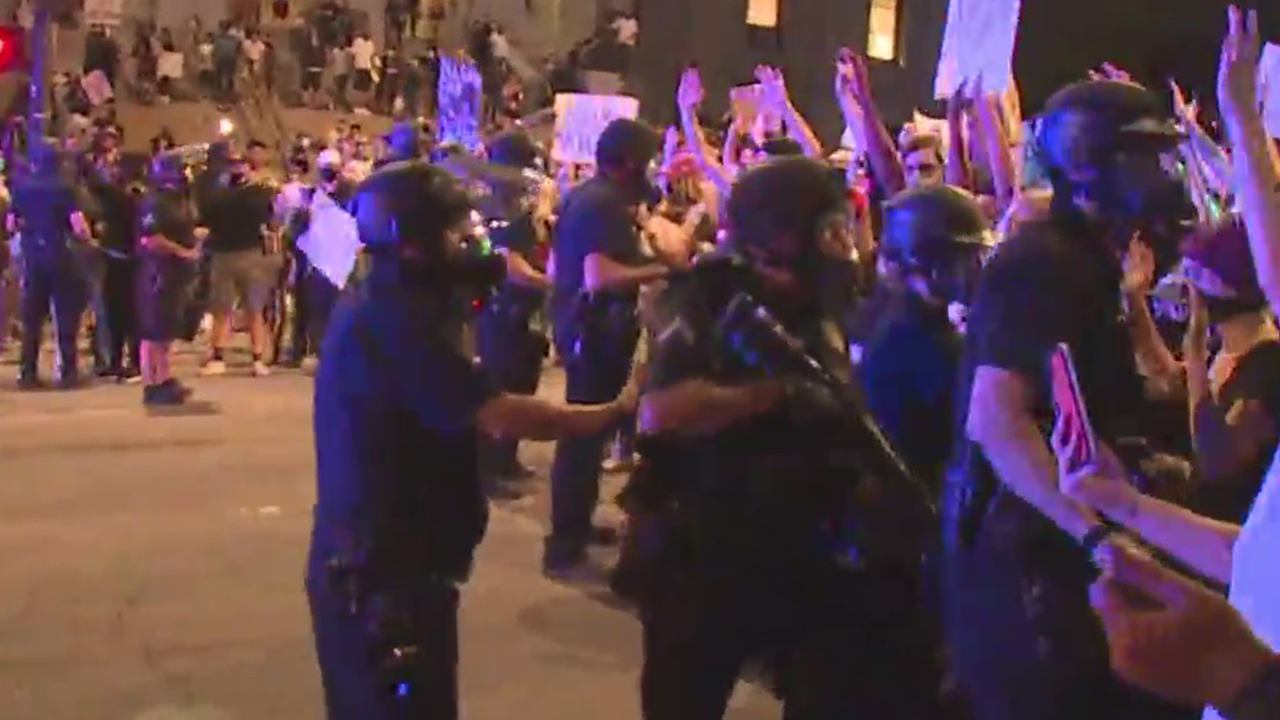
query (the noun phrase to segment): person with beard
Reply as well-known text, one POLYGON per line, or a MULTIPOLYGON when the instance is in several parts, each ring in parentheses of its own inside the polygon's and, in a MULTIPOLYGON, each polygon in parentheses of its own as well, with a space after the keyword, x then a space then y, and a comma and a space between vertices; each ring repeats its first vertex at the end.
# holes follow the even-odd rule
POLYGON ((352 205, 359 234, 371 257, 371 270, 356 290, 341 301, 333 318, 315 384, 314 420, 317 469, 317 496, 306 583, 328 720, 453 720, 458 717, 458 612, 460 587, 470 574, 474 551, 486 529, 487 506, 481 486, 476 449, 478 436, 543 439, 603 432, 635 409, 635 386, 599 405, 570 405, 499 391, 461 346, 456 296, 484 291, 503 278, 504 258, 484 251, 468 194, 445 170, 423 163, 399 163, 376 172, 357 189, 352 205))
MULTIPOLYGON (((565 360, 567 400, 571 403, 594 404, 615 396, 628 377, 640 334, 636 313, 639 288, 646 283, 668 276, 670 269, 645 257, 634 208, 658 192, 647 180, 648 167, 660 149, 660 136, 651 128, 635 120, 619 119, 610 123, 601 134, 596 150, 598 173, 594 178, 576 187, 563 202, 553 242, 555 271, 551 310, 557 354, 565 360)), ((598 499, 601 459, 610 433, 566 439, 557 444, 551 471, 552 501, 552 530, 545 542, 543 565, 546 574, 564 578, 582 566, 591 542, 611 543, 616 539, 613 531, 592 526, 592 517, 598 499)))
POLYGON ((102 374, 123 382, 136 379, 140 371, 140 350, 136 327, 136 263, 135 250, 138 215, 138 197, 126 184, 119 162, 119 151, 111 149, 101 155, 89 183, 89 190, 95 198, 100 212, 96 233, 105 262, 103 289, 105 317, 100 319, 106 326, 105 367, 102 374), (128 363, 124 352, 128 348, 128 363))
POLYGON ((745 297, 759 304, 749 315, 776 318, 776 334, 834 377, 846 378, 848 364, 836 326, 830 285, 843 283, 851 251, 847 200, 840 181, 820 162, 801 157, 770 160, 740 177, 728 202, 729 256, 699 261, 692 274, 674 277, 653 310, 655 342, 639 413, 641 464, 621 498, 634 519, 654 530, 645 544, 647 578, 633 586, 643 627, 642 711, 645 719, 720 719, 744 665, 754 660, 768 660, 788 718, 887 717, 924 720, 937 717, 937 677, 921 613, 918 548, 897 556, 859 556, 842 534, 858 471, 829 465, 835 445, 869 461, 868 446, 846 443, 844 434, 828 435, 825 417, 843 425, 846 411, 828 406, 826 390, 815 391, 809 372, 783 368, 772 373, 753 363, 754 347, 740 352, 728 318, 745 297))
POLYGON ((186 311, 191 298, 201 253, 200 245, 208 234, 204 228, 198 227, 194 209, 186 188, 186 169, 179 156, 163 154, 152 163, 150 174, 150 189, 140 210, 137 285, 138 331, 144 404, 149 406, 182 405, 192 392, 171 375, 171 343, 185 336, 186 311))
MULTIPOLYGON (((492 242, 507 261, 507 278, 484 306, 477 323, 477 340, 481 362, 495 384, 506 392, 531 395, 536 393, 547 346, 545 335, 533 327, 533 319, 544 305, 550 282, 537 251, 539 239, 531 199, 526 182, 515 186, 495 184, 491 198, 496 202, 485 212, 492 242)), ((481 445, 481 461, 492 484, 527 479, 534 474, 518 460, 518 442, 508 439, 499 439, 481 445)), ((532 139, 523 132, 508 132, 493 138, 487 148, 489 162, 502 167, 532 171, 538 166, 539 152, 532 139)))
POLYGON ((953 442, 952 394, 960 360, 961 337, 951 315, 969 303, 990 241, 989 225, 974 196, 952 185, 908 190, 885 205, 880 252, 888 272, 895 276, 888 286, 892 299, 880 314, 865 346, 858 372, 870 410, 904 460, 919 477, 927 478, 935 489, 939 487, 953 442))
POLYGON ((1183 190, 1162 164, 1161 153, 1175 149, 1181 137, 1149 91, 1135 84, 1101 80, 1076 83, 1059 91, 1047 103, 1037 135, 1038 153, 1051 178, 1054 194, 1048 219, 1023 225, 999 246, 984 270, 968 319, 957 416, 960 425, 956 461, 947 474, 943 506, 946 576, 946 622, 957 675, 978 720, 1162 718, 1176 712, 1118 681, 1108 666, 1106 641, 1089 607, 1087 590, 1096 573, 1090 558, 1113 530, 1097 513, 1058 491, 1056 464, 1047 439, 1052 420, 1048 360, 1060 342, 1069 346, 1097 436, 1106 442, 1143 436, 1145 399, 1120 301, 1122 258, 1135 233, 1167 221, 1183 190))

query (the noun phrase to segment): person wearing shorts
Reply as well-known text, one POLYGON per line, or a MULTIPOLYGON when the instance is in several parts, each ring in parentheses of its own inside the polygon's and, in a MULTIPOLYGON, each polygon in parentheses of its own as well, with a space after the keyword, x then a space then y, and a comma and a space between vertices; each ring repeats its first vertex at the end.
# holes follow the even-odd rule
POLYGON ((264 359, 268 335, 264 311, 274 286, 280 262, 280 254, 270 251, 265 240, 274 229, 274 188, 249 181, 249 169, 242 157, 231 160, 227 177, 218 184, 208 204, 204 221, 211 231, 208 246, 210 261, 210 310, 212 314, 211 353, 201 370, 204 375, 220 375, 226 372, 225 351, 230 333, 233 313, 239 309, 247 315, 253 363, 253 374, 261 377, 270 373, 264 359))

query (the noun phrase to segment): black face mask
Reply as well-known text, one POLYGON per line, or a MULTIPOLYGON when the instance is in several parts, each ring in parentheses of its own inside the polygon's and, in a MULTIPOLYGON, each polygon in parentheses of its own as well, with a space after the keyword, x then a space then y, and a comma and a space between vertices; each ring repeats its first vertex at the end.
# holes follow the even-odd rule
POLYGON ((1147 235, 1158 234, 1161 226, 1167 226, 1181 216, 1189 207, 1185 186, 1162 165, 1159 155, 1153 152, 1121 156, 1115 159, 1086 190, 1087 197, 1097 203, 1104 220, 1120 223, 1126 232, 1116 233, 1116 241, 1126 249, 1130 238, 1128 230, 1145 230, 1147 235))

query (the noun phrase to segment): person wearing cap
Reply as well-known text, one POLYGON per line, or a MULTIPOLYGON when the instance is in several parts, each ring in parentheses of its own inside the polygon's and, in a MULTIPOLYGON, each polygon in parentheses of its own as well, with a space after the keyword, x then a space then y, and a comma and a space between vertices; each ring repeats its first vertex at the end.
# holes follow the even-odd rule
MULTIPOLYGON (((539 237, 530 190, 534 180, 527 185, 511 186, 495 183, 485 218, 493 245, 506 258, 507 277, 484 306, 477 322, 477 341, 481 363, 496 385, 506 392, 528 395, 536 393, 548 345, 545 335, 533 326, 534 317, 543 307, 551 284, 538 251, 539 237)), ((498 439, 482 443, 481 462, 494 491, 502 484, 531 477, 533 472, 519 462, 517 440, 498 439)), ((489 163, 532 173, 538 168, 540 157, 536 145, 526 133, 514 131, 500 134, 489 141, 487 149, 489 163)))
POLYGON ((1181 266, 1162 282, 1157 294, 1172 292, 1189 294, 1190 318, 1183 344, 1183 360, 1179 363, 1163 341, 1147 303, 1154 263, 1149 249, 1138 243, 1131 254, 1127 285, 1132 331, 1144 374, 1177 395, 1186 393, 1197 473, 1201 480, 1189 505, 1202 514, 1225 522, 1242 523, 1252 507, 1280 438, 1280 332, 1259 285, 1245 227, 1237 215, 1199 228, 1183 242, 1181 266), (1210 333, 1221 341, 1221 349, 1212 357, 1207 350, 1210 333))
MULTIPOLYGON (((654 129, 636 120, 621 119, 611 122, 601 134, 596 148, 597 176, 575 188, 563 202, 553 242, 555 272, 551 306, 556 351, 566 362, 566 399, 572 403, 593 404, 614 396, 626 382, 640 336, 636 311, 639 288, 646 283, 668 276, 670 268, 645 257, 636 222, 636 208, 657 194, 646 173, 660 149, 661 138, 654 129)), ((552 498, 552 529, 545 543, 543 566, 548 575, 565 577, 585 563, 587 547, 594 541, 613 542, 614 533, 593 526, 592 517, 598 499, 601 464, 608 433, 563 440, 557 444, 551 472, 552 498)))
POLYGON ((313 253, 320 249, 311 244, 321 241, 327 228, 313 224, 312 220, 332 212, 343 212, 356 187, 344 174, 342 157, 336 150, 326 149, 319 154, 316 161, 316 185, 304 194, 305 210, 299 212, 290 225, 288 232, 293 241, 294 277, 297 299, 291 346, 286 366, 299 367, 309 355, 319 357, 329 319, 341 293, 340 284, 326 276, 311 259, 305 246, 313 253))
POLYGON ((22 314, 23 332, 20 359, 19 388, 37 389, 43 386, 38 373, 38 363, 44 327, 52 303, 58 347, 59 382, 62 387, 75 387, 80 380, 76 342, 82 315, 88 301, 88 289, 73 256, 72 243, 92 243, 91 226, 79 206, 75 190, 61 175, 61 162, 57 151, 51 146, 41 144, 30 150, 31 167, 25 172, 14 174, 12 200, 6 219, 8 232, 19 234, 23 273, 22 314))
POLYGON ((957 403, 957 449, 945 478, 943 498, 946 626, 957 680, 970 700, 977 720, 1108 718, 1162 718, 1171 710, 1152 697, 1121 684, 1106 665, 1106 642, 1088 606, 1086 589, 1096 573, 1090 556, 1113 532, 1097 513, 1061 493, 1047 432, 1053 421, 1049 390, 1049 359, 1061 343, 1069 348, 1094 430, 1103 442, 1143 436, 1147 405, 1120 299, 1122 258, 1134 234, 1176 219, 1182 185, 1166 171, 1160 155, 1175 148, 1182 138, 1152 92, 1127 82, 1097 80, 1070 84, 1048 100, 1035 141, 1053 185, 1053 198, 1048 219, 1025 224, 999 246, 985 267, 968 316, 957 403))

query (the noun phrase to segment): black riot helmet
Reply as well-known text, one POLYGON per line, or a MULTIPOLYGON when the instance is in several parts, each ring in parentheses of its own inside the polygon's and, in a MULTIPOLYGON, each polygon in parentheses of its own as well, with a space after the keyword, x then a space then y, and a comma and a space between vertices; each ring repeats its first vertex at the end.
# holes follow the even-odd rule
POLYGON ((1081 197, 1095 205, 1103 220, 1135 228, 1163 220, 1182 209, 1182 186, 1162 162, 1161 155, 1176 148, 1183 137, 1153 94, 1137 84, 1108 80, 1090 80, 1069 85, 1050 98, 1040 119, 1036 139, 1037 158, 1047 171, 1055 190, 1055 209, 1067 207, 1063 204, 1081 197))
POLYGON ((461 287, 486 288, 502 281, 506 264, 501 256, 492 253, 473 209, 471 198, 463 186, 443 169, 421 161, 390 163, 370 175, 356 189, 350 205, 360 238, 373 256, 381 261, 395 260, 405 271, 404 276, 431 285, 433 289, 443 292, 461 287), (458 229, 469 222, 465 230, 458 229))
POLYGON ((965 190, 952 186, 936 186, 915 189, 901 193, 885 204, 881 249, 884 259, 900 266, 904 271, 925 278, 931 298, 944 303, 967 303, 980 270, 982 257, 990 246, 991 238, 988 221, 974 197, 965 190))
POLYGON ((489 162, 510 168, 527 169, 540 169, 541 154, 537 145, 527 133, 522 131, 506 131, 497 135, 487 143, 487 153, 489 162))
POLYGON ((849 200, 840 182, 825 165, 806 157, 789 156, 771 160, 752 168, 737 181, 728 202, 727 213, 730 241, 735 250, 777 266, 790 265, 806 261, 816 252, 819 233, 826 221, 847 209, 849 200))
POLYGON ((153 190, 162 191, 180 190, 187 184, 187 169, 184 159, 180 154, 171 152, 158 155, 151 163, 148 175, 148 184, 153 190))
POLYGON ((856 276, 849 233, 848 198, 842 183, 824 164, 803 156, 771 159, 744 173, 735 185, 728 202, 729 250, 750 260, 759 284, 755 291, 777 317, 788 325, 821 316, 836 318, 848 311, 856 276))

